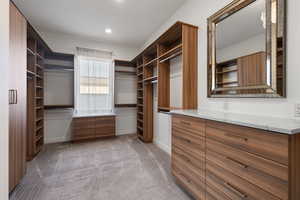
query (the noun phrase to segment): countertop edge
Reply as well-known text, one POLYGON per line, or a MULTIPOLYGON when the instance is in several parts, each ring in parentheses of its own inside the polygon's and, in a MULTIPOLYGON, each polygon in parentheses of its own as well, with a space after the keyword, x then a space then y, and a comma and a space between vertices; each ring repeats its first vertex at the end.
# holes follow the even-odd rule
POLYGON ((300 128, 288 129, 277 127, 269 126, 265 126, 257 124, 244 122, 241 122, 233 120, 222 119, 214 117, 208 116, 206 116, 203 114, 186 113, 182 110, 178 111, 175 110, 170 112, 171 115, 180 115, 192 117, 209 120, 225 123, 236 125, 253 128, 263 130, 274 132, 281 134, 292 135, 299 134, 300 132, 300 128))

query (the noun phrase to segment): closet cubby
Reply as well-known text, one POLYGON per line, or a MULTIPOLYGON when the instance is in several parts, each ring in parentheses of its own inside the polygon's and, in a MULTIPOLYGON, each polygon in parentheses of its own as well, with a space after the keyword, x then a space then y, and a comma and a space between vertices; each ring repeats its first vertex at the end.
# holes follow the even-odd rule
POLYGON ((135 99, 136 94, 135 87, 129 87, 132 83, 135 84, 136 78, 137 70, 134 65, 130 61, 120 60, 116 60, 114 61, 115 69, 115 108, 135 108, 137 107, 137 103, 135 99))
POLYGON ((169 112, 174 109, 197 109, 197 62, 198 50, 197 52, 198 38, 198 27, 181 22, 177 22, 172 26, 133 60, 137 69, 137 100, 138 104, 137 117, 137 134, 140 139, 145 142, 152 142, 153 138, 153 103, 154 91, 157 91, 158 101, 158 112, 169 112), (179 97, 182 98, 182 105, 179 107, 170 106, 170 75, 171 67, 170 60, 182 55, 181 71, 182 79, 182 95, 179 97))
POLYGON ((44 55, 48 48, 31 25, 27 23, 27 150, 26 154, 27 156, 27 160, 31 160, 42 150, 44 142, 44 105, 43 101, 44 95, 44 86, 43 82, 44 72, 44 55))

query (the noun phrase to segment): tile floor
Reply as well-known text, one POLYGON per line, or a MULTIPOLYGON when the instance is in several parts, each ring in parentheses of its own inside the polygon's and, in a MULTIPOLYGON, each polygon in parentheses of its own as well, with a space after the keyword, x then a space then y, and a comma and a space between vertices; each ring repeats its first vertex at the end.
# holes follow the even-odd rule
POLYGON ((110 139, 92 142, 73 144, 60 144, 46 145, 43 151, 32 161, 28 165, 27 174, 21 183, 10 196, 10 200, 190 200, 191 198, 175 184, 174 180, 170 172, 170 157, 153 144, 144 144, 137 140, 135 136, 122 136, 114 139, 110 139))

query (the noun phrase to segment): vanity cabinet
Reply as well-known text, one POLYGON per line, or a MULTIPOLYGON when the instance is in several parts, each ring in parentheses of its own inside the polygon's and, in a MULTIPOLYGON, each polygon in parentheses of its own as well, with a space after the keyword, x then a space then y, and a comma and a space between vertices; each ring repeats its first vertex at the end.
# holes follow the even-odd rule
POLYGON ((300 134, 289 135, 266 131, 258 129, 201 119, 180 115, 173 115, 172 120, 172 172, 178 182, 197 199, 218 200, 236 199, 295 200, 300 199, 300 134))
POLYGON ((72 130, 73 128, 72 135, 72 141, 80 141, 85 140, 102 138, 111 137, 115 136, 115 116, 100 116, 96 117, 79 117, 73 118, 72 125, 72 130))

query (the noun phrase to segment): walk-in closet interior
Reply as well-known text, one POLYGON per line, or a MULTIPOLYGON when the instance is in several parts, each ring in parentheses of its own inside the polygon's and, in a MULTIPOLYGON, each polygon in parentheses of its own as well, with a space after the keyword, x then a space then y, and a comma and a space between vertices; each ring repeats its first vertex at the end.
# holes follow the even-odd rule
POLYGON ((43 1, 25 0, 0 0, 0 73, 4 75, 0 83, 1 94, 0 131, 0 200, 258 200, 300 200, 300 93, 297 86, 300 69, 297 65, 300 27, 298 22, 300 2, 290 0, 222 0, 217 1, 199 0, 105 0, 101 1, 59 0, 43 1))

